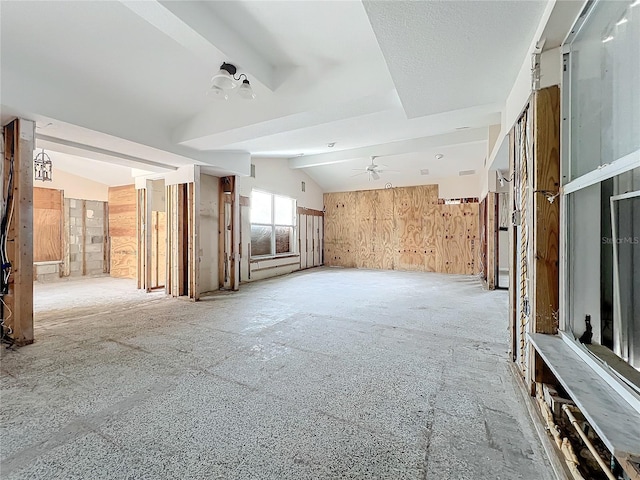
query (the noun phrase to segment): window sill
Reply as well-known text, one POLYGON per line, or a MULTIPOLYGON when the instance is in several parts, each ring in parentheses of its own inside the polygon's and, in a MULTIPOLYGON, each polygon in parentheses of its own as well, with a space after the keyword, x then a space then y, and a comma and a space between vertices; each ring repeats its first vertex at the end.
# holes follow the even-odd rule
POLYGON ((620 460, 640 457, 640 432, 628 426, 640 424, 640 412, 633 406, 638 400, 633 393, 628 400, 623 397, 624 391, 621 392, 614 388, 561 336, 542 334, 527 334, 535 349, 576 404, 610 451, 620 460))
POLYGON ((271 260, 275 260, 291 258, 298 258, 301 256, 298 254, 283 254, 281 255, 271 256, 271 255, 256 257, 251 257, 250 259, 250 263, 254 263, 266 261, 271 260))

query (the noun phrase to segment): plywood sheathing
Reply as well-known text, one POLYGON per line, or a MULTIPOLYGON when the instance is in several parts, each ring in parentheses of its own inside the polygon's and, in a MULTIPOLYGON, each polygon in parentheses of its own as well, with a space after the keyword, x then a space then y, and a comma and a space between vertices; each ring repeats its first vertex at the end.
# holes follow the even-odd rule
POLYGON ((478 203, 470 203, 455 205, 446 205, 438 203, 438 190, 436 184, 414 187, 325 194, 324 251, 326 265, 363 268, 408 270, 468 274, 476 273, 476 253, 478 234, 478 203))
POLYGON ((136 211, 137 195, 134 184, 116 187, 110 187, 108 200, 109 216, 110 260, 110 274, 113 277, 137 279, 137 215, 136 211))
POLYGON ((40 188, 33 188, 33 201, 34 217, 33 221, 34 251, 34 262, 40 262, 61 261, 63 254, 63 192, 60 190, 40 188))

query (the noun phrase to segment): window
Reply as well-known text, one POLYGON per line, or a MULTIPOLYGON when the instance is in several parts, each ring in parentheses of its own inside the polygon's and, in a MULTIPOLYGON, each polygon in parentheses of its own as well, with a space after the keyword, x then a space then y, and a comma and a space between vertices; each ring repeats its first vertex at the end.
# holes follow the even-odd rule
POLYGON ((617 2, 597 1, 569 42, 569 53, 565 54, 564 92, 569 92, 563 103, 564 131, 563 142, 570 147, 563 154, 562 173, 565 184, 563 201, 564 221, 562 227, 565 261, 563 265, 563 281, 566 294, 561 307, 562 328, 578 339, 587 329, 587 318, 592 326, 593 342, 609 348, 640 371, 640 241, 640 91, 637 87, 640 82, 640 4, 631 1, 617 2))
POLYGON ((287 197, 253 190, 251 200, 251 257, 275 256, 295 253, 296 213, 296 203, 294 199, 287 197))

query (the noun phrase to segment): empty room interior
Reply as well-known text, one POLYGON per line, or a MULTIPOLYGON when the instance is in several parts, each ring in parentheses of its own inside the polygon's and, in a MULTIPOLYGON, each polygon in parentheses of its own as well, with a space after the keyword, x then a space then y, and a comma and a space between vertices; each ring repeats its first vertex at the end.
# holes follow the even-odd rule
POLYGON ((0 1, 0 118, 2 125, 0 261, 0 476, 4 479, 409 479, 640 480, 640 0, 432 0, 0 1))

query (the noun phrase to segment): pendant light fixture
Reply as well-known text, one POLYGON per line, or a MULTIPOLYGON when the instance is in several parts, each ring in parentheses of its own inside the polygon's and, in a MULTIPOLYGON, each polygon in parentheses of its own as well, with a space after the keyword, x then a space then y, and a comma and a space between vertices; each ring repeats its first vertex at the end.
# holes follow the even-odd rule
POLYGON ((217 74, 213 76, 211 86, 208 95, 221 100, 229 100, 229 95, 235 91, 242 98, 248 100, 254 99, 256 96, 251 87, 250 83, 246 74, 242 73, 236 76, 237 68, 232 64, 224 62, 221 66, 217 74))

